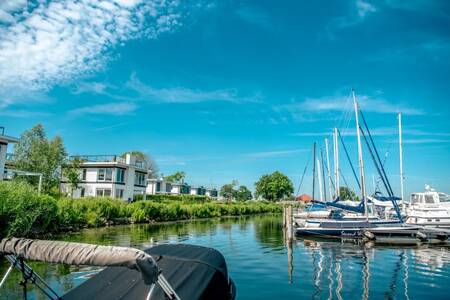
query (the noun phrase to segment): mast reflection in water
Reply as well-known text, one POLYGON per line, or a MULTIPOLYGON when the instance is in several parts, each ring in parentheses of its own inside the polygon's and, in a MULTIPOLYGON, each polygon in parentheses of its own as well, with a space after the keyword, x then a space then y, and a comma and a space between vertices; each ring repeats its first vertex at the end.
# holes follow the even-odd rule
MULTIPOLYGON (((188 243, 209 246, 220 250, 225 256, 231 277, 236 281, 238 299, 426 299, 449 299, 450 261, 449 248, 442 246, 419 246, 406 248, 388 246, 360 245, 349 242, 335 242, 328 240, 295 239, 291 242, 285 240, 283 233, 282 215, 270 216, 260 216, 184 222, 164 224, 121 226, 87 230, 61 237, 60 239, 108 245, 131 246, 144 249, 153 243, 188 243)), ((31 263, 36 271, 50 283, 53 288, 62 294, 85 280, 97 270, 91 268, 35 263, 31 263)), ((18 285, 20 278, 17 272, 13 272, 0 291, 0 299, 21 299, 21 290, 18 285)), ((7 264, 0 259, 0 276, 6 272, 7 264)), ((40 295, 36 295, 34 290, 30 290, 31 299, 46 299, 40 295)))

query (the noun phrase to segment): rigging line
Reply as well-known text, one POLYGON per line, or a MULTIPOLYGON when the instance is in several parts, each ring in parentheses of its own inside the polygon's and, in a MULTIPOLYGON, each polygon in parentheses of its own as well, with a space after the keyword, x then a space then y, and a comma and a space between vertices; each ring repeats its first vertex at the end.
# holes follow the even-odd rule
POLYGON ((305 176, 309 163, 311 159, 311 153, 310 153, 306 164, 300 181, 297 191, 296 195, 299 196, 299 193, 305 176))
POLYGON ((338 135, 340 139, 343 146, 343 148, 349 163, 351 167, 352 171, 357 183, 359 188, 361 189, 361 185, 360 183, 357 175, 350 158, 348 152, 341 135, 339 129, 338 131, 338 135))
MULTIPOLYGON (((371 134, 367 124, 364 116, 361 110, 359 110, 360 113, 362 117, 363 122, 368 134, 368 136, 374 149, 376 156, 381 166, 381 160, 380 158, 374 142, 371 134)), ((381 169, 386 181, 387 185, 389 188, 390 193, 393 195, 393 191, 387 176, 383 167, 381 169)))
POLYGON ((391 196, 393 195, 390 195, 389 190, 383 177, 382 176, 380 169, 379 165, 378 167, 378 162, 377 162, 372 149, 368 141, 363 129, 360 126, 359 130, 360 129, 365 142, 367 146, 372 159, 379 175, 380 175, 382 182, 383 180, 383 185, 384 185, 390 197, 391 196))

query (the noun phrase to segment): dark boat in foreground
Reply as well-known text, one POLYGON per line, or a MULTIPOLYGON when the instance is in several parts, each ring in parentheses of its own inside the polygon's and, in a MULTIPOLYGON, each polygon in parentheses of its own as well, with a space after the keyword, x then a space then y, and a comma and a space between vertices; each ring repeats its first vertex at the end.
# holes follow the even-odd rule
POLYGON ((165 244, 152 247, 143 251, 131 248, 64 242, 10 238, 0 241, 0 255, 5 255, 11 266, 0 281, 0 287, 14 267, 22 273, 23 281, 22 285, 24 298, 27 299, 27 283, 32 283, 50 299, 164 299, 204 299, 233 300, 236 296, 236 289, 234 283, 229 277, 225 260, 221 253, 214 249, 205 247, 182 244, 165 244), (26 264, 24 260, 34 260, 52 263, 61 263, 73 265, 81 265, 104 266, 105 269, 64 295, 59 295, 26 264))

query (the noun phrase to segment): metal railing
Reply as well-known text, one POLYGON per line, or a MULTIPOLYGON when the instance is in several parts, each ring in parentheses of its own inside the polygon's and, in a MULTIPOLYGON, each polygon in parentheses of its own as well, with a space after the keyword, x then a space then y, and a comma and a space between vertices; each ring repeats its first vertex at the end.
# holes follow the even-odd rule
POLYGON ((68 157, 70 161, 77 158, 85 162, 113 162, 126 163, 126 161, 123 157, 116 155, 76 155, 68 157))

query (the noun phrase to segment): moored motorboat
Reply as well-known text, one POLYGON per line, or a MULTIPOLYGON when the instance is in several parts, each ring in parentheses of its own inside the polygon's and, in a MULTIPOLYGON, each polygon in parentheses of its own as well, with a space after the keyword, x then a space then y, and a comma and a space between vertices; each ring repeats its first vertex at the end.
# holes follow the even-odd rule
POLYGON ((425 226, 430 227, 450 227, 450 196, 447 194, 438 192, 428 186, 425 187, 425 192, 417 193, 412 193, 411 196, 409 205, 406 211, 407 213, 406 223, 408 224, 425 226))
POLYGON ((33 284, 50 299, 172 299, 176 300, 185 299, 216 299, 231 300, 236 298, 236 291, 235 286, 228 274, 225 259, 217 250, 205 247, 181 244, 167 244, 155 246, 143 251, 137 249, 125 247, 102 246, 78 243, 10 238, 0 240, 0 255, 5 255, 11 265, 1 281, 0 288, 14 267, 23 274, 23 280, 20 284, 24 292, 24 299, 27 299, 27 283, 33 284), (64 295, 60 295, 53 289, 26 264, 25 260, 33 260, 51 263, 62 263, 70 265, 84 265, 106 267, 105 269, 64 295))

